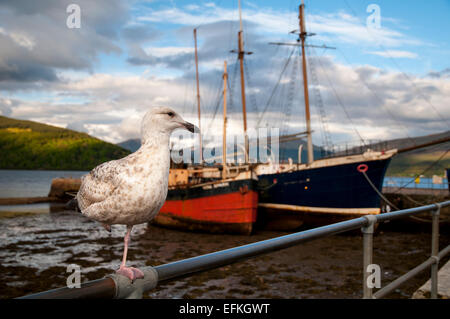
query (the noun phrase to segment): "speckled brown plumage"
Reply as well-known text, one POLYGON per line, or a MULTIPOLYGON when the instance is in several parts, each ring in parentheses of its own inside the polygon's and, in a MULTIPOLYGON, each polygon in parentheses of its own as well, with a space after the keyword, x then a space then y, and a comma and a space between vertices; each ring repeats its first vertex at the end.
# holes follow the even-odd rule
POLYGON ((177 128, 185 128, 188 123, 181 119, 182 118, 169 108, 154 108, 146 114, 142 122, 142 145, 140 149, 124 158, 104 163, 96 167, 88 174, 82 177, 81 186, 78 193, 77 198, 81 212, 86 216, 107 225, 118 224, 124 224, 130 226, 147 222, 154 218, 163 204, 167 195, 169 167, 170 162, 169 141, 170 133, 177 128), (171 111, 175 116, 167 116, 171 111))
POLYGON ((124 240, 124 250, 122 262, 117 273, 127 277, 132 281, 138 278, 143 278, 144 274, 141 270, 131 267, 126 267, 127 251, 133 225, 144 223, 153 219, 162 207, 167 195, 170 158, 169 145, 169 138, 172 131, 178 128, 184 128, 193 132, 195 126, 185 121, 171 109, 166 107, 152 108, 144 117, 141 126, 141 138, 142 146, 134 153, 124 158, 104 163, 96 167, 88 174, 82 177, 81 185, 76 197, 82 214, 103 224, 109 232, 111 224, 122 224, 127 225, 127 231, 124 240))

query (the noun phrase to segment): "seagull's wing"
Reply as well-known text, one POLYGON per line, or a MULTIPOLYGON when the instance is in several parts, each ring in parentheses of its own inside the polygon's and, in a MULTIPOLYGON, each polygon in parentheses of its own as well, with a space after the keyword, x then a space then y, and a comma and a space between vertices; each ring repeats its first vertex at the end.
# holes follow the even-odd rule
POLYGON ((120 184, 119 174, 123 167, 120 162, 120 160, 115 160, 103 163, 95 168, 88 174, 82 177, 80 189, 77 194, 77 198, 81 211, 87 208, 93 204, 101 202, 108 198, 120 184))

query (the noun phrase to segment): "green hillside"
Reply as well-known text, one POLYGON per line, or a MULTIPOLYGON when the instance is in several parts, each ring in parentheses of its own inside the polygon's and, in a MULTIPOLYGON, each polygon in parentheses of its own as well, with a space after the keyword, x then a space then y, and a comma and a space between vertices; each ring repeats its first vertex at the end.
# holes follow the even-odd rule
MULTIPOLYGON (((450 142, 443 143, 417 149, 395 155, 392 159, 386 173, 387 176, 415 176, 420 174, 430 178, 433 174, 443 176, 446 168, 450 168, 450 151, 446 153, 447 150, 450 150, 450 142)), ((377 151, 393 149, 403 149, 432 142, 433 141, 443 140, 450 137, 450 131, 446 131, 440 133, 423 136, 394 139, 368 145, 366 147, 377 151)), ((358 153, 359 149, 355 149, 355 153, 358 153)))
MULTIPOLYGON (((419 174, 429 177, 436 175, 443 176, 446 168, 450 168, 450 152, 445 152, 450 149, 450 142, 443 143, 417 149, 407 152, 398 154, 393 157, 386 173, 387 176, 415 176, 419 174)), ((415 146, 450 137, 450 131, 446 131, 440 133, 417 137, 396 139, 383 142, 382 148, 386 149, 390 149, 394 148, 401 149, 415 146)), ((372 148, 377 149, 377 145, 373 145, 372 148)))
MULTIPOLYGON (((446 150, 441 149, 436 151, 436 147, 431 147, 416 151, 395 155, 391 162, 386 173, 387 176, 415 176, 425 171, 424 176, 429 177, 433 175, 438 175, 443 176, 446 168, 450 168, 450 152, 445 153, 446 150)), ((445 143, 440 146, 443 147, 450 148, 450 143, 445 143)))
POLYGON ((0 116, 0 169, 44 169, 67 170, 89 170, 103 162, 123 157, 129 154, 130 152, 113 144, 102 141, 87 134, 30 121, 18 120, 0 116))

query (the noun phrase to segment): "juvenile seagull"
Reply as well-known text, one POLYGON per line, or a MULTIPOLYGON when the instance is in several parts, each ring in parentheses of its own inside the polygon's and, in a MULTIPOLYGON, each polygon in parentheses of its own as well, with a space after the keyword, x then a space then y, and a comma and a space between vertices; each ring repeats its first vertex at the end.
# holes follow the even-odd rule
POLYGON ((183 128, 191 132, 198 131, 197 127, 185 121, 172 109, 165 107, 156 107, 147 112, 142 121, 141 128, 141 147, 135 152, 121 159, 106 162, 96 167, 88 174, 82 177, 81 185, 76 197, 81 212, 89 218, 101 222, 109 232, 112 224, 123 224, 127 226, 127 230, 124 240, 124 250, 122 263, 116 272, 133 280, 144 277, 143 272, 136 268, 126 266, 127 251, 133 225, 149 222, 156 216, 165 201, 167 195, 170 158, 169 145, 170 134, 176 129, 183 128))

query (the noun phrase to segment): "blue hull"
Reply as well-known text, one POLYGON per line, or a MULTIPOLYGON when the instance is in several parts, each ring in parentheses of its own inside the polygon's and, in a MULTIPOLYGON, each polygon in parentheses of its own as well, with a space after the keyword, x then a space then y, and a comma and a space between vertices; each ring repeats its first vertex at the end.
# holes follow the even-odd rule
POLYGON ((336 208, 380 208, 380 198, 362 174, 356 168, 361 164, 365 164, 369 167, 366 173, 377 189, 381 192, 385 173, 391 158, 388 159, 369 161, 315 168, 283 173, 259 175, 259 189, 260 187, 259 199, 260 203, 280 204, 302 206, 336 208))

